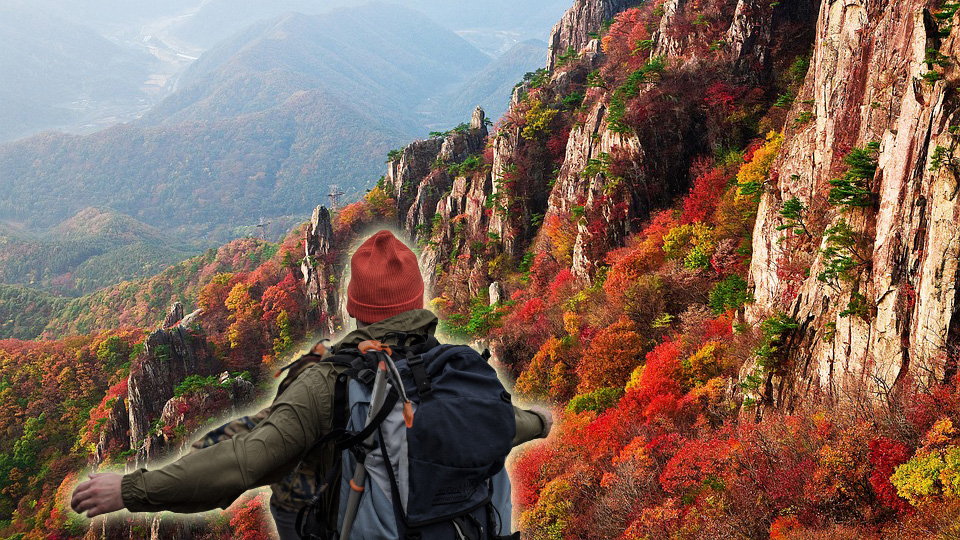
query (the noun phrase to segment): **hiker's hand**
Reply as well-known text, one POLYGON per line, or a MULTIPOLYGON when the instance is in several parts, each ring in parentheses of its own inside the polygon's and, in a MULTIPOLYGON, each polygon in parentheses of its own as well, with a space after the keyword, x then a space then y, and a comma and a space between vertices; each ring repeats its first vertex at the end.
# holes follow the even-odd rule
POLYGON ((71 501, 71 508, 78 513, 87 513, 87 517, 92 518, 99 515, 120 510, 125 508, 122 498, 121 489, 122 475, 113 473, 89 474, 90 480, 81 483, 75 488, 71 501))
POLYGON ((545 438, 548 436, 552 428, 553 420, 552 412, 548 409, 541 406, 537 405, 529 409, 541 416, 544 426, 540 437, 545 438))

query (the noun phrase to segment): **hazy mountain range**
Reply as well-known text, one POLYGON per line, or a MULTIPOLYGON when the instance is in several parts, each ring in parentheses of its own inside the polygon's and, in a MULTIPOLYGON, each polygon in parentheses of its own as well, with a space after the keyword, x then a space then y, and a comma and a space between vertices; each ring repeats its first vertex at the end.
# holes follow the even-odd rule
POLYGON ((170 4, 168 12, 151 5, 97 3, 87 12, 45 0, 30 4, 0 0, 0 98, 0 140, 46 125, 72 126, 85 134, 44 133, 0 145, 0 225, 7 223, 0 236, 9 253, 0 260, 0 281, 77 295, 124 278, 147 275, 190 253, 237 236, 264 232, 273 238, 304 219, 336 183, 350 195, 372 186, 383 172, 386 153, 434 130, 444 130, 468 119, 474 107, 481 104, 494 120, 506 109, 513 86, 526 72, 544 65, 546 44, 537 40, 520 41, 494 58, 442 24, 473 23, 473 35, 509 41, 556 18, 548 4, 525 6, 531 20, 518 17, 512 26, 494 9, 472 7, 460 12, 441 2, 411 0, 403 3, 433 11, 430 16, 398 5, 374 4, 329 10, 319 16, 289 11, 269 19, 258 18, 281 10, 310 7, 310 2, 240 3, 205 2, 199 9, 187 2, 170 4), (74 231, 91 225, 89 209, 127 221, 132 237, 119 240, 93 231, 84 236, 66 235, 55 225, 70 218, 74 231), (193 60, 187 53, 198 50, 197 35, 212 38, 216 32, 203 30, 203 21, 223 21, 217 32, 229 33, 193 60), (128 29, 132 22, 143 25, 139 34, 128 29), (188 15, 164 18, 174 9, 188 15), (157 101, 175 84, 176 91, 157 101), (44 70, 56 67, 56 77, 44 70))
MULTIPOLYGON (((80 4, 58 0, 0 0, 0 141, 8 141, 50 128, 84 135, 138 117, 182 85, 178 80, 193 60, 260 25, 291 12, 315 15, 367 5, 359 0, 334 0, 319 2, 304 0, 279 0, 271 3, 257 0, 179 0, 159 4, 136 1, 100 0, 80 4)), ((531 38, 544 39, 551 25, 568 6, 566 0, 544 0, 513 5, 501 0, 483 3, 430 0, 396 0, 392 3, 421 12, 434 23, 458 34, 487 55, 495 59, 520 42, 531 38)))

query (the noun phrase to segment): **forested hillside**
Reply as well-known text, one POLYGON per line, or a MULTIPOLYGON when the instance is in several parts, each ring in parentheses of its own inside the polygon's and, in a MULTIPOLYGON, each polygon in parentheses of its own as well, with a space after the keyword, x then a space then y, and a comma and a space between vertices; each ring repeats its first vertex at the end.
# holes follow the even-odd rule
POLYGON ((0 341, 0 406, 10 412, 0 449, 0 533, 96 537, 249 538, 266 538, 262 497, 240 501, 222 518, 183 521, 150 515, 86 524, 63 508, 83 464, 138 467, 181 451, 207 417, 238 414, 259 391, 269 393, 266 375, 306 344, 344 329, 342 273, 352 245, 380 227, 394 228, 416 247, 446 339, 480 340, 515 380, 515 396, 552 405, 557 421, 550 439, 523 447, 513 462, 514 515, 524 538, 540 540, 614 538, 953 538, 960 522, 960 394, 956 389, 958 337, 958 174, 955 161, 958 5, 921 0, 869 3, 808 0, 578 0, 553 30, 547 69, 529 73, 515 89, 508 112, 491 127, 478 109, 469 124, 390 153, 387 174, 358 202, 331 213, 317 206, 310 222, 278 244, 234 244, 164 274, 132 286, 115 310, 155 314, 130 320, 144 330, 108 330, 111 319, 89 322, 96 335, 35 343, 0 341), (160 324, 156 313, 172 299, 183 302, 160 324))
POLYGON ((22 285, 67 296, 79 296, 125 280, 150 276, 187 257, 194 248, 176 241, 157 229, 115 212, 93 208, 85 208, 71 218, 41 234, 34 234, 11 228, 0 231, 0 282, 10 285, 22 285))

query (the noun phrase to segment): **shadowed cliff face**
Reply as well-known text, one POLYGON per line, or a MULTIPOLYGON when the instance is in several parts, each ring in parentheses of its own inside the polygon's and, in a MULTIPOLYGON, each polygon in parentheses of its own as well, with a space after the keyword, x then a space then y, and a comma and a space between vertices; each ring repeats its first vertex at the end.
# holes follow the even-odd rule
POLYGON ((946 380, 956 371, 956 351, 948 344, 955 343, 960 322, 957 313, 958 252, 960 248, 956 170, 954 156, 957 104, 955 92, 956 68, 925 62, 957 54, 956 32, 943 39, 923 1, 871 2, 822 2, 810 71, 790 116, 785 141, 768 188, 762 196, 755 228, 750 276, 757 302, 747 314, 754 323, 776 312, 785 312, 800 324, 788 341, 790 373, 768 378, 765 390, 768 403, 790 407, 808 398, 838 399, 853 386, 887 397, 898 382, 923 386, 946 380), (879 146, 867 151, 876 162, 876 172, 860 179, 868 194, 862 207, 830 203, 831 179, 841 178, 852 166, 843 160, 854 148, 866 148, 872 142, 879 146), (784 202, 797 197, 808 209, 811 234, 794 235, 779 230, 784 202), (842 222, 849 226, 852 246, 832 255, 824 252, 839 244, 828 232, 842 222), (832 278, 830 265, 845 256, 851 267, 832 278), (808 276, 797 269, 809 268, 808 276))

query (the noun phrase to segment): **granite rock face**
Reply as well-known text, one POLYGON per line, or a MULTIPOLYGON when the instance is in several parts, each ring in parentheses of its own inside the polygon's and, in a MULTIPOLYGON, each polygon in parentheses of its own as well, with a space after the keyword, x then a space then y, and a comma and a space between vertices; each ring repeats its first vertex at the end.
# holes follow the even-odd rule
POLYGON ((327 208, 321 205, 315 208, 305 234, 304 243, 305 256, 301 263, 301 270, 307 299, 311 306, 311 313, 316 319, 316 325, 322 337, 331 337, 339 330, 345 319, 338 284, 342 276, 344 265, 339 252, 336 248, 330 214, 327 208))
POLYGON ((559 59, 571 49, 578 53, 591 41, 591 33, 597 32, 606 21, 611 19, 617 14, 637 2, 629 0, 576 0, 574 4, 554 27, 550 35, 547 69, 553 71, 557 66, 559 59))
POLYGON ((750 279, 756 301, 746 314, 753 323, 779 312, 793 318, 800 327, 788 337, 782 362, 788 369, 767 375, 761 398, 769 405, 790 408, 806 400, 840 401, 853 386, 883 398, 905 384, 927 387, 955 374, 960 323, 958 292, 960 240, 957 162, 954 157, 958 105, 956 66, 941 67, 924 62, 930 50, 954 59, 958 52, 956 32, 942 40, 924 1, 826 1, 821 5, 811 68, 790 117, 806 121, 790 123, 769 187, 761 198, 754 234, 750 279), (870 143, 878 144, 876 174, 865 181, 873 199, 867 207, 846 209, 827 203, 831 179, 841 176, 847 167, 842 159, 854 148, 864 148, 870 143), (843 220, 851 227, 856 242, 853 267, 842 280, 818 279, 826 268, 823 252, 830 245, 823 232, 843 220), (786 238, 786 231, 779 231, 783 202, 795 197, 808 206, 812 232, 809 238, 786 238), (809 267, 808 275, 791 274, 790 268, 809 267))
POLYGON ((208 349, 205 340, 201 337, 193 334, 192 330, 181 325, 170 328, 161 328, 150 334, 144 343, 144 350, 132 363, 128 386, 127 408, 129 416, 129 448, 136 451, 136 466, 143 466, 149 461, 162 457, 167 448, 161 433, 155 427, 166 404, 174 395, 175 388, 189 375, 212 375, 220 366, 208 349))

